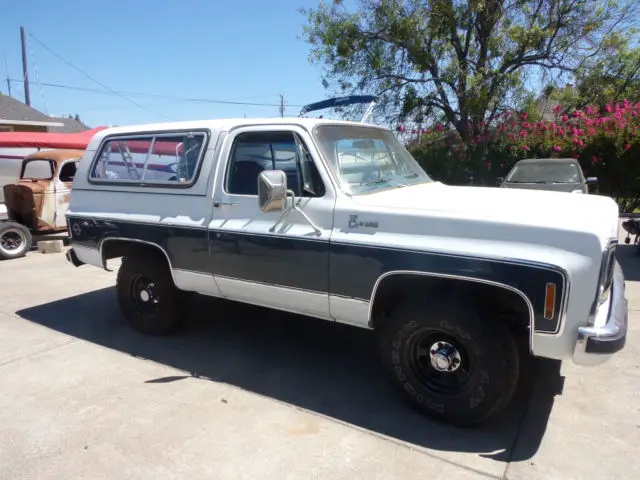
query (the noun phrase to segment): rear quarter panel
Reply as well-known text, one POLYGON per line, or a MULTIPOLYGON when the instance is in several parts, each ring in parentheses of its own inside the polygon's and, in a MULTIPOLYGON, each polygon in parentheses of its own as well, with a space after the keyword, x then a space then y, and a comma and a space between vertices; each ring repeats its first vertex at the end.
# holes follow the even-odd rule
POLYGON ((115 182, 93 183, 88 178, 95 157, 99 151, 101 140, 94 137, 81 161, 74 182, 68 211, 66 217, 72 243, 83 251, 81 260, 102 268, 102 262, 98 252, 102 243, 110 238, 128 238, 140 240, 158 245, 167 253, 174 269, 191 270, 201 269, 203 262, 208 263, 207 226, 211 219, 213 187, 222 135, 220 131, 210 130, 209 141, 195 182, 189 188, 178 188, 171 186, 145 186, 133 183, 125 184, 115 182))

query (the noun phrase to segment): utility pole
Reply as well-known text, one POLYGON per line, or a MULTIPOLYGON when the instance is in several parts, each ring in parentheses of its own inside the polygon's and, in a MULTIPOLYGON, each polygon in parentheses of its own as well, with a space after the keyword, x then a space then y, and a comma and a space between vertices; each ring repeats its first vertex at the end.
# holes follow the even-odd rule
POLYGON ((7 57, 5 51, 4 56, 5 68, 7 77, 6 78, 7 86, 8 90, 8 94, 11 98, 12 94, 11 89, 11 82, 8 67, 7 57))
POLYGON ((21 35, 22 55, 23 71, 24 89, 25 101, 26 105, 31 105, 30 98, 29 84, 28 67, 26 45, 26 34, 25 30, 22 25, 20 28, 21 35))
POLYGON ((284 95, 280 94, 280 103, 279 110, 281 117, 284 117, 285 107, 284 95))

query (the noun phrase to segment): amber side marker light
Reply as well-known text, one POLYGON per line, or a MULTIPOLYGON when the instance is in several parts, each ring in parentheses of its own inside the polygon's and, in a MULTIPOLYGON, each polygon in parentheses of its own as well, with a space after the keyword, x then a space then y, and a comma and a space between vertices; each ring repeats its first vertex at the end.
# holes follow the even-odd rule
POLYGON ((547 283, 546 286, 545 296, 544 313, 544 319, 551 320, 554 316, 555 311, 556 291, 556 285, 553 283, 547 283))

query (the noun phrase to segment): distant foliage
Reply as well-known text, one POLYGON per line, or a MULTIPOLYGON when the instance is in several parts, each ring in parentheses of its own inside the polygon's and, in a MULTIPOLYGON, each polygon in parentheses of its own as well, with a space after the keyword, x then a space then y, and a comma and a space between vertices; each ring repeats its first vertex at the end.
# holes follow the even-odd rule
POLYGON ((581 83, 598 86, 613 78, 611 93, 621 94, 629 90, 627 80, 634 80, 636 55, 623 39, 637 37, 636 23, 640 15, 640 1, 632 0, 360 0, 349 2, 341 0, 322 0, 316 8, 301 9, 307 19, 303 37, 311 46, 310 60, 324 67, 323 84, 335 94, 376 94, 380 100, 376 119, 386 122, 400 121, 421 124, 445 123, 469 147, 476 136, 486 134, 488 129, 504 111, 521 108, 527 101, 527 83, 530 78, 577 77, 581 83))
POLYGON ((410 150, 416 158, 431 175, 444 183, 457 184, 495 185, 495 176, 504 176, 519 159, 528 158, 571 157, 579 159, 586 176, 598 176, 600 193, 613 196, 618 202, 622 211, 632 211, 640 206, 640 102, 625 101, 607 103, 603 109, 592 105, 565 115, 563 106, 558 104, 554 110, 555 119, 551 121, 532 121, 527 113, 518 114, 508 113, 502 115, 495 124, 486 129, 487 134, 474 136, 469 145, 459 141, 459 137, 440 125, 430 129, 406 131, 404 126, 398 126, 398 133, 408 141, 410 150))

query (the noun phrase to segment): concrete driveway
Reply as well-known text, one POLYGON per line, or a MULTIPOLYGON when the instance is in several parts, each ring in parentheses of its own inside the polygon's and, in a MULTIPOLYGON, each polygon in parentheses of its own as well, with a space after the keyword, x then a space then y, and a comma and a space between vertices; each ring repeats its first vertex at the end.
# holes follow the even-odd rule
POLYGON ((490 478, 529 479, 633 479, 640 470, 640 311, 640 258, 636 258, 632 247, 621 245, 619 253, 628 282, 630 330, 626 349, 607 365, 589 368, 546 361, 531 362, 515 402, 502 418, 484 428, 465 430, 430 422, 409 410, 381 372, 370 332, 200 297, 185 331, 172 338, 150 338, 137 334, 124 325, 114 297, 115 274, 88 267, 73 269, 60 254, 43 255, 32 253, 23 259, 0 262, 0 479, 9 479, 257 479, 443 479, 490 478))

